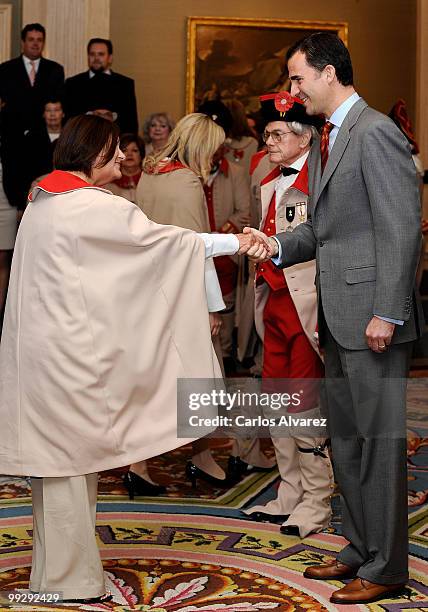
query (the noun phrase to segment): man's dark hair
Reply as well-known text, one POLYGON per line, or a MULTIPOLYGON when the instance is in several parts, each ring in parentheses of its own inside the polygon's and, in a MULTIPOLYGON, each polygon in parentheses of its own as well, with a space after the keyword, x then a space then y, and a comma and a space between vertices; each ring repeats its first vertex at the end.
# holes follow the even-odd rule
POLYGON ((99 38, 93 38, 88 42, 87 49, 87 54, 88 52, 89 54, 90 48, 93 44, 102 44, 106 45, 108 52, 109 56, 113 54, 113 46, 111 40, 107 39, 99 38))
POLYGON ((78 115, 67 122, 59 137, 55 148, 53 160, 54 168, 60 170, 80 171, 90 178, 97 156, 104 151, 102 162, 98 167, 103 167, 113 158, 119 139, 119 128, 115 123, 94 115, 78 115))
POLYGON ((331 32, 316 32, 294 43, 288 50, 286 56, 287 63, 295 53, 300 52, 304 54, 308 64, 320 72, 328 65, 334 66, 338 81, 344 86, 353 85, 353 71, 351 59, 348 49, 338 35, 331 32))
POLYGON ((39 23, 31 23, 33 24, 28 24, 22 29, 21 34, 21 39, 24 43, 25 42, 27 33, 31 31, 37 31, 42 33, 43 35, 44 41, 46 37, 46 32, 44 26, 39 23))

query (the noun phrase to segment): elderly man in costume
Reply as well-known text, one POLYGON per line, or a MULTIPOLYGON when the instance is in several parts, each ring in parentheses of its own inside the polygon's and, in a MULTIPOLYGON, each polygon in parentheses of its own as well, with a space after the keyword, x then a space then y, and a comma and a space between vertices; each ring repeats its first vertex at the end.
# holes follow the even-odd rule
MULTIPOLYGON (((280 271, 269 261, 259 265, 256 274, 255 319, 257 330, 264 342, 263 379, 320 379, 323 375, 323 367, 315 337, 317 322, 317 301, 315 284, 315 261, 311 260, 280 271)), ((264 134, 270 162, 277 165, 261 182, 262 217, 260 227, 267 236, 283 231, 291 232, 307 218, 308 186, 308 158, 313 138, 317 138, 318 119, 307 115, 303 103, 286 92, 261 96, 261 109, 267 125, 264 134)), ((327 527, 331 515, 330 496, 333 483, 331 465, 323 439, 308 432, 291 431, 287 437, 272 437, 281 478, 277 497, 264 506, 255 506, 245 512, 254 519, 282 523, 281 531, 286 534, 304 537, 312 532, 317 532, 327 527)), ((306 417, 319 415, 319 399, 316 393, 304 403, 302 415, 306 417)))

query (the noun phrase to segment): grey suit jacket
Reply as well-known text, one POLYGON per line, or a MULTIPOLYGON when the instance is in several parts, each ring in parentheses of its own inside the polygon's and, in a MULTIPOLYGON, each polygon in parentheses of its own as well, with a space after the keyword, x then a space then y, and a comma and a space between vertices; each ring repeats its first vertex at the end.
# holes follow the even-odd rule
POLYGON ((403 342, 414 340, 419 334, 418 310, 414 294, 415 275, 421 246, 420 205, 415 168, 406 139, 389 118, 369 107, 361 98, 350 110, 339 131, 322 176, 318 143, 312 148, 309 164, 310 170, 310 219, 296 228, 294 233, 278 234, 282 249, 282 262, 279 267, 285 267, 316 257, 317 267, 316 283, 322 311, 319 323, 321 341, 325 322, 336 341, 345 348, 357 350, 366 349, 365 330, 373 314, 404 321, 404 326, 396 326, 392 342, 403 342))

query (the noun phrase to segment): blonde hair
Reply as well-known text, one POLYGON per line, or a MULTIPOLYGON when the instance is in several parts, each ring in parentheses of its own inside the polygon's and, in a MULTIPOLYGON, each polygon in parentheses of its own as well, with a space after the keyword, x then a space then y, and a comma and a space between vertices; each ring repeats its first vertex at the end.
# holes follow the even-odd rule
POLYGON ((165 146, 156 153, 145 158, 143 166, 143 170, 150 173, 156 173, 159 168, 159 163, 166 158, 180 162, 205 180, 207 179, 211 169, 212 157, 225 139, 224 130, 207 115, 200 113, 192 113, 182 118, 171 133, 165 146))
POLYGON ((146 143, 150 143, 151 141, 149 134, 150 127, 152 122, 156 120, 164 121, 167 125, 170 133, 175 128, 175 123, 173 119, 165 112, 156 112, 158 113, 153 113, 147 116, 144 121, 143 128, 143 138, 146 143))

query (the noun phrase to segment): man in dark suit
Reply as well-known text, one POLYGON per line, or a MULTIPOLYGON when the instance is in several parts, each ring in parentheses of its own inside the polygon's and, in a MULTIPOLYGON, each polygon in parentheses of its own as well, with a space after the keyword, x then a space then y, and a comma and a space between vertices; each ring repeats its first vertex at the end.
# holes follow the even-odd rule
POLYGON ((316 280, 319 310, 319 337, 325 353, 326 390, 335 475, 342 494, 342 532, 349 543, 334 560, 305 570, 305 578, 328 580, 354 579, 332 595, 330 601, 337 604, 364 604, 398 594, 408 579, 406 436, 406 383, 412 341, 418 337, 422 320, 415 297, 414 284, 421 243, 419 196, 415 168, 406 139, 390 119, 369 107, 354 89, 351 59, 343 42, 333 33, 319 32, 295 44, 287 53, 291 93, 302 100, 309 115, 322 114, 327 118, 319 147, 313 147, 310 182, 310 217, 293 231, 270 238, 275 264, 282 268, 316 257, 316 280))
POLYGON ((0 118, 1 156, 3 167, 3 182, 5 192, 11 205, 21 208, 25 206, 26 196, 21 187, 19 161, 22 157, 25 135, 30 129, 34 129, 43 124, 44 105, 49 98, 57 99, 61 97, 64 80, 64 70, 60 64, 42 57, 42 53, 45 41, 45 29, 40 23, 27 24, 21 32, 22 48, 21 56, 5 62, 0 65, 0 88, 1 110, 0 118))
POLYGON ((130 78, 112 71, 111 67, 113 59, 113 48, 110 40, 98 38, 94 38, 89 41, 87 48, 89 70, 67 79, 65 85, 65 113, 67 118, 92 111, 109 111, 114 114, 117 123, 122 133, 128 132, 133 133, 138 133, 138 123, 134 81, 130 78))

